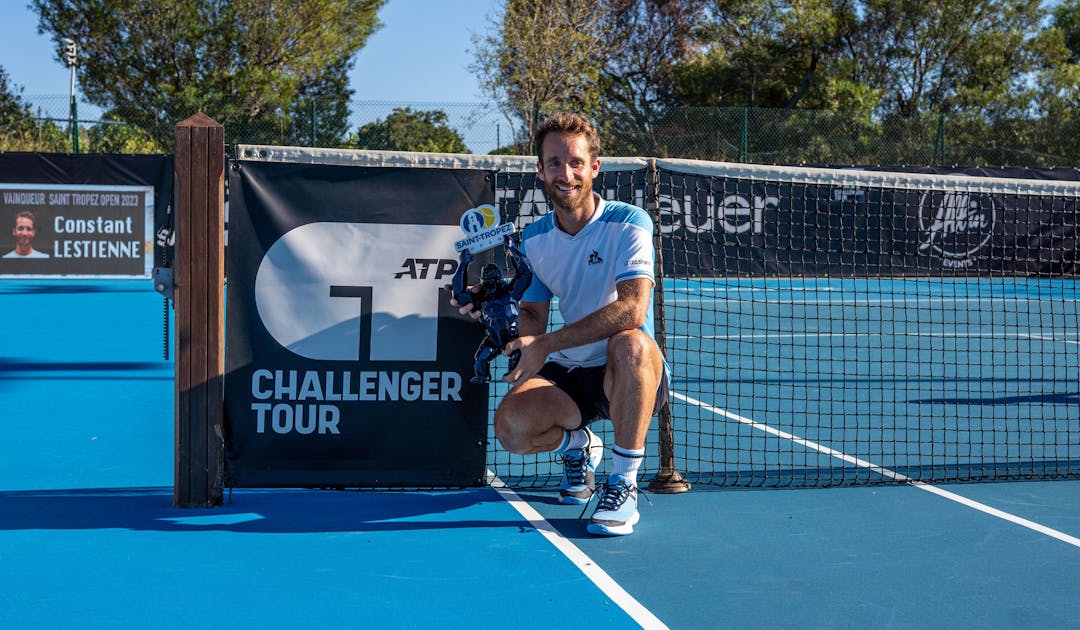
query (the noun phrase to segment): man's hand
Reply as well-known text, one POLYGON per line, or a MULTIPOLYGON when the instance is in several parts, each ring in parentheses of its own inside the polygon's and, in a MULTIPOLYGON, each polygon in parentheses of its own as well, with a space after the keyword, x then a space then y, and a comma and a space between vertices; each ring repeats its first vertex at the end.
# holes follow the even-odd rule
POLYGON ((503 381, 508 383, 513 387, 527 380, 538 373, 546 361, 549 353, 544 346, 543 340, 544 336, 522 336, 507 343, 503 351, 503 355, 509 355, 520 349, 521 355, 517 366, 502 377, 503 381))
MULTIPOLYGON (((451 305, 457 307, 460 314, 470 316, 473 320, 477 319, 481 316, 481 312, 477 307, 477 299, 475 299, 469 304, 463 306, 459 304, 455 297, 452 285, 446 284, 443 288, 451 294, 450 301, 451 305)), ((476 286, 471 286, 467 288, 474 298, 480 296, 476 286)))

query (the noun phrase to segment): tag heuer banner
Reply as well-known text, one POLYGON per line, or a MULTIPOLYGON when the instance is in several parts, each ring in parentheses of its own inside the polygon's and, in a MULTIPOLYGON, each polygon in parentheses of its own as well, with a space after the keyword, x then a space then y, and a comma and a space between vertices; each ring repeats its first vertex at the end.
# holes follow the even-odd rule
POLYGON ((230 169, 230 196, 225 397, 227 466, 230 486, 459 486, 483 484, 486 452, 488 387, 469 383, 474 351, 483 335, 482 327, 457 313, 442 287, 450 282, 459 262, 453 245, 463 236, 458 221, 465 210, 494 202, 494 175, 490 171, 313 165, 237 161, 230 169))

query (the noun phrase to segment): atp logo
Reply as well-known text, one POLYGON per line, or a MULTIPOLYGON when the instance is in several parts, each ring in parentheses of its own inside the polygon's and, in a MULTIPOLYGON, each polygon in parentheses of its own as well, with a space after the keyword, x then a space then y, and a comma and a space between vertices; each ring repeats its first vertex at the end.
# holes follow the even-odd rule
POLYGON ((268 248, 255 277, 255 297, 258 314, 268 333, 285 348, 298 355, 315 360, 378 361, 436 361, 440 289, 446 281, 438 272, 402 276, 402 259, 438 261, 455 258, 454 242, 459 233, 457 226, 436 225, 317 222, 299 226, 281 237, 268 248))
POLYGON ((972 257, 991 240, 996 221, 997 209, 994 197, 983 194, 971 194, 960 191, 931 191, 923 194, 920 200, 920 227, 925 238, 919 247, 920 251, 932 250, 944 256, 947 266, 967 267, 973 263, 972 257))
POLYGON ((475 235, 495 227, 500 221, 499 211, 495 206, 488 204, 484 204, 468 210, 462 216, 460 222, 460 227, 463 232, 468 235, 475 235))

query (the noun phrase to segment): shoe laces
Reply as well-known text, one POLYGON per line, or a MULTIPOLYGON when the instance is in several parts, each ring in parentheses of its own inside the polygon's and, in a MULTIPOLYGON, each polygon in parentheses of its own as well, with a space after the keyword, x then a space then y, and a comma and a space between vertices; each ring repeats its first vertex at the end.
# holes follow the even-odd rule
POLYGON ((586 474, 589 461, 589 457, 583 449, 577 454, 563 454, 562 458, 565 465, 565 471, 568 482, 572 485, 580 485, 586 483, 586 474))
MULTIPOLYGON (((615 510, 624 503, 634 486, 632 486, 621 480, 613 485, 605 481, 598 484, 594 496, 598 495, 601 497, 596 511, 615 510)), ((653 505, 647 493, 641 488, 637 486, 637 491, 640 496, 644 497, 647 503, 651 506, 653 505)), ((581 513, 579 519, 583 518, 588 509, 591 500, 584 505, 581 513)))
POLYGON ((604 490, 598 506, 597 511, 616 510, 625 502, 631 491, 631 486, 623 481, 620 481, 613 485, 606 483, 604 485, 604 490))

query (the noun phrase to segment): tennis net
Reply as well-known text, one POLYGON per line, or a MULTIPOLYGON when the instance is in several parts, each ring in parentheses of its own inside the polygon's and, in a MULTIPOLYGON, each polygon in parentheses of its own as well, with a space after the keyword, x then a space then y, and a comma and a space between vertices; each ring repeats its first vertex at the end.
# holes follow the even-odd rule
MULTIPOLYGON (((729 486, 815 486, 917 481, 962 481, 1080 477, 1080 260, 1080 182, 859 170, 759 166, 675 160, 605 159, 594 189, 605 197, 646 207, 655 220, 659 282, 655 295, 657 336, 672 368, 670 423, 654 423, 642 478, 679 471, 689 482, 729 486)), ((478 168, 493 171, 499 212, 521 228, 549 211, 532 158, 307 149, 303 159, 340 164, 442 168, 478 168)), ((547 486, 557 482, 562 468, 551 455, 519 456, 504 452, 489 434, 488 466, 513 485, 547 486)), ((492 412, 506 386, 497 380, 492 386, 492 412)), ((595 425, 607 445, 613 443, 608 422, 595 425)), ((551 321, 560 323, 556 302, 551 321)))
POLYGON ((676 464, 691 481, 729 485, 829 485, 907 481, 956 481, 1077 476, 1080 472, 1080 338, 1077 288, 1078 182, 864 171, 722 165, 669 160, 658 162, 658 194, 665 274, 666 349, 677 374, 674 409, 676 464))

